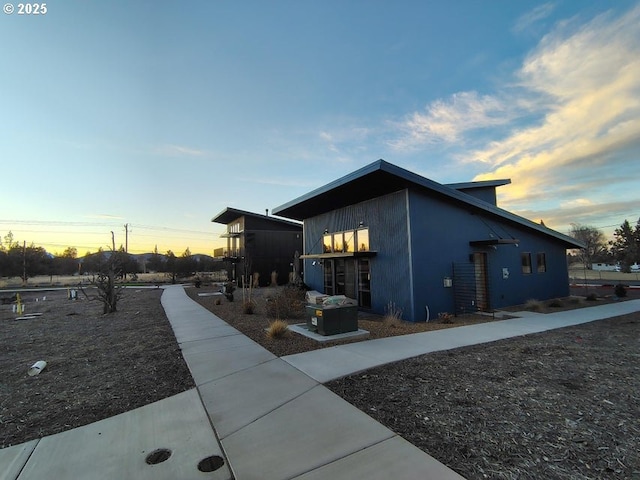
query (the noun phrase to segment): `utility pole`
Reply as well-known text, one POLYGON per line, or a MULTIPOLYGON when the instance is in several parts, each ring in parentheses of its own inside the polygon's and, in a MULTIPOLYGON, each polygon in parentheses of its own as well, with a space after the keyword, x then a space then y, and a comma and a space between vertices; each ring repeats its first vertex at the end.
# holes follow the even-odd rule
POLYGON ((23 277, 22 275, 23 282, 23 286, 26 286, 27 279, 26 272, 26 241, 23 241, 23 277))
POLYGON ((124 225, 125 231, 125 252, 128 253, 128 223, 124 225))

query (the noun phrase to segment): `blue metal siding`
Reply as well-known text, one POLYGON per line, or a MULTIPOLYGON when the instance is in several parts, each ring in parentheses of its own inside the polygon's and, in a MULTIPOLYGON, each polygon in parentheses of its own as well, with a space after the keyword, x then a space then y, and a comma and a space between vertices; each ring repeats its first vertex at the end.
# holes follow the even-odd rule
MULTIPOLYGON (((372 312, 383 314, 390 301, 406 313, 412 311, 411 292, 411 277, 408 248, 407 201, 406 191, 400 191, 304 220, 305 254, 322 252, 322 239, 325 229, 331 232, 357 229, 361 221, 369 230, 370 249, 378 254, 370 259, 372 312)), ((305 259, 304 272, 304 281, 311 288, 322 292, 324 287, 323 269, 317 260, 305 259)))
MULTIPOLYGON (((454 312, 454 288, 444 287, 444 277, 453 277, 452 266, 454 262, 469 262, 473 252, 486 252, 487 258, 490 308, 494 309, 522 303, 531 298, 542 300, 567 295, 569 291, 565 245, 556 239, 481 212, 460 208, 460 204, 436 194, 430 195, 410 190, 403 190, 307 219, 304 223, 305 254, 322 253, 322 240, 325 229, 334 232, 357 229, 361 222, 369 229, 370 249, 378 253, 370 260, 372 312, 383 314, 390 301, 402 310, 404 320, 425 321, 425 306, 429 307, 431 319, 437 318, 438 312, 454 312), (475 240, 487 240, 493 238, 519 239, 518 246, 511 244, 488 247, 473 247, 468 242, 475 240), (532 273, 525 275, 521 273, 521 252, 532 252, 532 273), (546 256, 547 272, 537 273, 536 257, 538 252, 544 252, 546 256), (509 269, 509 278, 503 278, 503 268, 509 269)), ((324 288, 323 266, 317 260, 305 259, 304 281, 311 288, 322 292, 324 288)))
POLYGON ((519 226, 464 209, 443 199, 410 191, 409 200, 412 257, 414 277, 414 290, 413 321, 424 320, 425 305, 429 307, 432 319, 440 312, 454 312, 453 288, 444 287, 444 277, 452 277, 452 262, 468 262, 473 252, 486 252, 487 258, 490 308, 494 309, 522 303, 531 298, 546 299, 568 295, 568 272, 565 258, 566 250, 564 245, 550 237, 529 231, 519 226), (492 238, 519 239, 518 246, 509 244, 493 247, 475 247, 468 244, 472 240, 482 240, 492 238), (522 274, 521 252, 532 252, 532 274, 522 274), (538 252, 544 252, 546 256, 547 272, 537 273, 536 257, 538 252), (503 278, 503 267, 509 270, 508 278, 503 278))

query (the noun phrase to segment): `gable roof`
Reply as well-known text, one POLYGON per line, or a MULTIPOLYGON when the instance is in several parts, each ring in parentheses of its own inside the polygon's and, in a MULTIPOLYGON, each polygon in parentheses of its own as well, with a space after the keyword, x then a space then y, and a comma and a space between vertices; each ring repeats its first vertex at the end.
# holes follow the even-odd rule
POLYGON ((263 214, 259 214, 229 207, 227 207, 211 219, 212 222, 228 225, 239 218, 244 217, 250 217, 257 218, 284 225, 291 227, 292 226, 297 227, 301 229, 302 227, 301 223, 279 218, 277 218, 263 214))
MULTIPOLYGON (((538 224, 460 191, 459 188, 473 188, 473 182, 458 184, 444 185, 380 159, 326 185, 273 209, 274 214, 298 220, 303 220, 314 216, 408 188, 427 191, 435 193, 476 211, 484 212, 504 220, 515 223, 542 234, 550 236, 566 244, 568 248, 583 248, 582 244, 575 239, 538 224)), ((498 186, 503 180, 480 182, 478 186, 498 186)))

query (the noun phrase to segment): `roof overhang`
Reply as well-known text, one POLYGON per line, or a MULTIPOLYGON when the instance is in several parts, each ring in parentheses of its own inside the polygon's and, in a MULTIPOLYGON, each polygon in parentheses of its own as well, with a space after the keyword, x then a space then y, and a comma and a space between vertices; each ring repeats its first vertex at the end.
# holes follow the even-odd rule
POLYGON ((508 245, 517 245, 521 242, 517 239, 505 239, 499 238, 501 239, 490 239, 470 241, 468 245, 475 246, 487 246, 508 245))
POLYGON ((377 251, 363 251, 359 252, 337 252, 317 254, 312 254, 300 255, 300 259, 319 259, 348 258, 362 258, 373 257, 377 255, 377 251))
POLYGON ((291 226, 302 227, 301 223, 281 218, 276 218, 272 216, 250 212, 238 209, 227 207, 211 219, 212 222, 228 225, 242 217, 251 217, 263 219, 273 222, 291 226))
MULTIPOLYGON (((457 188, 471 188, 475 183, 453 184, 456 188, 442 184, 382 160, 378 160, 347 175, 280 206, 273 209, 273 214, 301 221, 315 216, 409 188, 428 192, 462 204, 469 213, 487 214, 551 237, 560 242, 568 249, 583 248, 583 244, 576 239, 536 223, 465 193, 457 188)), ((506 185, 507 180, 476 182, 479 187, 506 185)))

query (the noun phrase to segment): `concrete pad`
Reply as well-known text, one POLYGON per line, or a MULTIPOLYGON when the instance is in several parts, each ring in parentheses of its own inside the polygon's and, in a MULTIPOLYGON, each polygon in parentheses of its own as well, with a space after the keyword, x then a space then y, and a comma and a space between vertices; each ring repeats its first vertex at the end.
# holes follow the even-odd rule
POLYGON ((280 357, 285 361, 317 381, 322 383, 359 371, 376 366, 380 363, 371 358, 344 349, 345 346, 336 346, 328 348, 297 354, 280 357))
POLYGON ((183 354, 201 353, 208 351, 215 351, 231 349, 242 347, 250 347, 255 348, 259 346, 255 341, 241 334, 221 337, 210 338, 185 342, 179 344, 183 354))
POLYGON ((322 335, 316 332, 311 331, 307 329, 306 324, 298 324, 294 325, 290 325, 289 329, 294 332, 321 343, 344 340, 348 340, 356 338, 364 338, 368 337, 370 332, 362 329, 359 329, 355 331, 331 335, 322 335))
POLYGON ((224 438, 249 424, 316 386, 318 383, 277 357, 270 361, 202 385, 199 389, 202 400, 220 439, 224 438))
POLYGON ((36 446, 40 439, 5 448, 0 450, 0 480, 13 480, 17 479, 24 466, 31 455, 36 446))
POLYGON ((259 346, 256 347, 246 346, 237 348, 215 351, 206 351, 198 353, 189 353, 183 352, 183 356, 191 372, 193 379, 198 387, 206 383, 277 358, 276 356, 259 346))
POLYGON ((393 437, 394 433, 322 386, 317 386, 307 392, 222 440, 223 446, 229 457, 233 459, 232 468, 235 478, 246 480, 278 480, 295 477, 393 437))
MULTIPOLYGON (((41 439, 18 479, 23 480, 50 479, 128 479, 148 480, 202 479, 204 475, 198 468, 199 461, 214 455, 223 456, 196 390, 188 391, 114 417, 41 439), (151 465, 146 462, 147 455, 160 448, 171 449, 171 456, 164 462, 151 465)), ((232 478, 225 459, 225 465, 214 472, 208 473, 206 478, 223 480, 232 478)))
POLYGON ((399 436, 389 439, 295 478, 294 480, 323 480, 327 479, 338 480, 366 479, 371 480, 413 480, 417 479, 426 480, 464 480, 464 478, 399 436))

